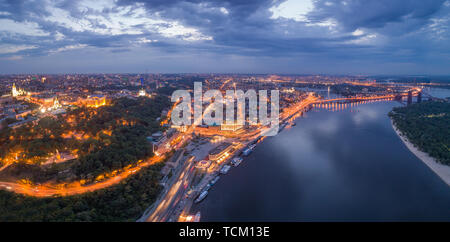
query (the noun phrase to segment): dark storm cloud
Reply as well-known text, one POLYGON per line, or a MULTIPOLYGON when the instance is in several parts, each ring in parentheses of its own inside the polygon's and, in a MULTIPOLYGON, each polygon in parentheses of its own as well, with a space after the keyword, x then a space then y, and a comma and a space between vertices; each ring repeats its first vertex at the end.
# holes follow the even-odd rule
MULTIPOLYGON (((450 2, 443 0, 344 0, 340 1, 322 0, 313 0, 313 9, 300 20, 285 16, 274 18, 272 8, 282 5, 286 0, 118 0, 101 8, 95 7, 100 1, 93 1, 88 5, 81 6, 81 1, 63 0, 28 1, 22 0, 0 0, 0 20, 12 20, 19 24, 36 24, 36 29, 46 34, 29 34, 9 30, 0 32, 0 44, 17 45, 29 47, 13 52, 0 50, 0 58, 12 56, 46 56, 83 47, 105 49, 110 53, 131 53, 137 48, 160 51, 169 55, 211 54, 219 57, 227 55, 260 58, 310 58, 318 62, 335 60, 380 62, 384 60, 391 62, 413 62, 417 64, 449 60, 449 47, 450 2), (57 20, 46 18, 55 14, 49 7, 67 11, 68 17, 55 15, 57 20), (145 12, 139 12, 139 17, 146 17, 148 21, 136 21, 136 9, 144 8, 145 12), (150 19, 157 19, 161 21, 150 24, 150 19)), ((302 2, 307 0, 296 0, 302 2)))
POLYGON ((309 22, 314 23, 320 23, 331 19, 336 21, 344 36, 320 36, 316 38, 310 38, 301 36, 302 31, 306 29, 304 23, 283 19, 271 19, 272 13, 269 9, 285 1, 257 0, 248 1, 232 0, 223 1, 185 0, 172 0, 166 1, 120 0, 118 4, 142 3, 151 12, 158 12, 159 15, 169 19, 175 19, 188 26, 199 28, 202 32, 211 36, 218 45, 237 47, 242 47, 245 55, 247 49, 255 49, 249 53, 273 55, 301 52, 317 52, 330 51, 332 56, 334 52, 348 51, 352 46, 359 52, 364 46, 348 43, 352 39, 361 38, 365 36, 354 37, 350 33, 359 28, 375 29, 382 34, 394 36, 414 31, 429 23, 429 19, 443 7, 444 0, 423 1, 419 0, 358 0, 336 1, 318 0, 314 1, 314 11, 308 14, 309 22), (280 30, 281 25, 286 30, 301 33, 295 37, 285 36, 280 30), (219 11, 220 6, 226 8, 229 14, 224 14, 219 11), (392 23, 399 24, 394 27, 383 28, 392 23))
POLYGON ((416 22, 414 27, 418 28, 432 16, 440 10, 445 2, 445 0, 378 0, 374 1, 360 0, 332 1, 322 0, 317 0, 315 3, 315 10, 309 14, 310 18, 316 21, 322 21, 331 18, 337 20, 346 30, 354 30, 361 27, 370 28, 381 28, 391 23, 405 23, 410 21, 419 20, 419 23, 416 22))
MULTIPOLYGON (((284 1, 262 0, 248 0, 244 1, 236 0, 228 0, 218 1, 212 0, 208 1, 200 0, 167 0, 145 1, 139 0, 135 1, 131 0, 119 0, 118 5, 127 5, 137 3, 142 3, 149 12, 157 12, 162 18, 177 20, 188 26, 192 26, 198 28, 204 33, 213 36, 214 40, 221 44, 228 44, 228 40, 249 36, 253 36, 253 38, 257 38, 259 34, 268 33, 275 27, 276 22, 270 19, 272 13, 268 10, 272 7, 284 1), (220 8, 225 8, 228 14, 221 12, 220 8)), ((238 39, 236 43, 242 43, 238 39)))

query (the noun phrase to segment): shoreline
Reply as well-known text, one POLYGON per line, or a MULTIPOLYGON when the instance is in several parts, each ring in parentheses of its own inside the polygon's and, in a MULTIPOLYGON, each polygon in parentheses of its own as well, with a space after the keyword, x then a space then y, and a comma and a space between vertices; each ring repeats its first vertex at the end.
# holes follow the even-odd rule
POLYGON ((432 157, 428 154, 422 151, 421 151, 416 147, 404 136, 402 136, 402 133, 397 128, 394 124, 392 119, 391 118, 391 123, 392 127, 397 135, 411 152, 424 163, 436 174, 449 186, 450 186, 450 166, 444 165, 440 163, 437 162, 435 158, 432 157))

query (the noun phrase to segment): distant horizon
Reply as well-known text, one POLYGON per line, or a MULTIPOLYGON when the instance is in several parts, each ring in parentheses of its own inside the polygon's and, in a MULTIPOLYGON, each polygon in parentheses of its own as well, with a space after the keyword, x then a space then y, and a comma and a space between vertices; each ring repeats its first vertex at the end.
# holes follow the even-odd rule
POLYGON ((147 72, 85 72, 63 72, 59 73, 0 73, 0 76, 17 75, 96 75, 100 74, 115 75, 121 74, 134 75, 269 75, 292 76, 334 76, 373 77, 449 77, 450 79, 450 74, 344 74, 322 73, 277 73, 273 72, 263 73, 229 72, 147 72))

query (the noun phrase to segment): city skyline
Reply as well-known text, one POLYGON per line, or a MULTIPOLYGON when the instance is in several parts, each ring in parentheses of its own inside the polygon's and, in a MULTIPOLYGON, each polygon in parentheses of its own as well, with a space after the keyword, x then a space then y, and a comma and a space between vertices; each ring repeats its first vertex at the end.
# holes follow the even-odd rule
POLYGON ((274 239, 281 235, 298 238, 303 235, 294 222, 350 222, 351 226, 356 222, 450 222, 450 0, 75 0, 0 0, 0 222, 145 222, 147 238, 162 235, 166 239, 274 239), (290 229, 283 221, 298 228, 290 229))
POLYGON ((2 1, 0 3, 0 74, 51 73, 250 73, 372 75, 376 74, 395 75, 448 75, 449 41, 450 1, 439 0, 429 1, 325 1, 298 0, 276 1, 209 1, 205 0, 135 1, 120 0, 84 1, 2 1))

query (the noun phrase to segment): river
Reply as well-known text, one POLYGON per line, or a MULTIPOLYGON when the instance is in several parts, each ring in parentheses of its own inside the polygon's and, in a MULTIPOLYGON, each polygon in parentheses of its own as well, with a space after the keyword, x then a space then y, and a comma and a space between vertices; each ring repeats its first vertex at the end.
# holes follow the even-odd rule
POLYGON ((252 154, 245 158, 239 167, 233 168, 212 187, 206 199, 201 203, 193 207, 194 212, 200 210, 202 214, 201 221, 450 221, 450 188, 420 160, 411 153, 394 132, 387 114, 393 107, 402 105, 396 102, 376 102, 336 111, 314 109, 296 120, 297 125, 283 131, 275 137, 269 137, 257 146, 252 154))

